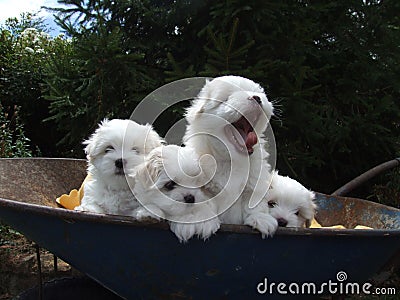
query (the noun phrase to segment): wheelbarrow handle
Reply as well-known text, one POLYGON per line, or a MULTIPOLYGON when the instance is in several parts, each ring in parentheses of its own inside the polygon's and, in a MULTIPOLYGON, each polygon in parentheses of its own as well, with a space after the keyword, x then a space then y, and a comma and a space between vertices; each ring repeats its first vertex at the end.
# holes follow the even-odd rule
POLYGON ((343 196, 345 195, 370 179, 374 177, 383 172, 400 165, 400 157, 399 157, 381 164, 365 172, 352 180, 338 189, 332 193, 332 195, 337 196, 343 196))

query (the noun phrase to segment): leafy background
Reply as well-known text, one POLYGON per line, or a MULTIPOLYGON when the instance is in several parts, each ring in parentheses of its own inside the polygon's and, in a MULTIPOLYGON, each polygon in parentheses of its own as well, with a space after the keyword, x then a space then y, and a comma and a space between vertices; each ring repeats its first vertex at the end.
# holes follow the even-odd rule
MULTIPOLYGON (((9 19, 0 30, 0 125, 2 140, 0 147, 1 156, 24 156, 83 157, 82 142, 104 117, 126 118, 146 95, 162 85, 177 79, 194 76, 242 75, 260 83, 265 89, 270 100, 274 102, 278 113, 271 121, 277 143, 278 157, 277 166, 281 173, 295 178, 311 189, 329 194, 354 177, 378 164, 399 156, 400 148, 400 80, 400 2, 395 0, 352 1, 256 1, 126 0, 122 1, 100 0, 59 0, 68 7, 54 10, 58 24, 66 34, 55 37, 48 36, 42 21, 34 15, 24 14, 18 19, 9 19)), ((400 207, 400 175, 398 169, 375 179, 351 194, 400 207)), ((162 135, 182 112, 182 107, 178 107, 155 125, 162 135)))

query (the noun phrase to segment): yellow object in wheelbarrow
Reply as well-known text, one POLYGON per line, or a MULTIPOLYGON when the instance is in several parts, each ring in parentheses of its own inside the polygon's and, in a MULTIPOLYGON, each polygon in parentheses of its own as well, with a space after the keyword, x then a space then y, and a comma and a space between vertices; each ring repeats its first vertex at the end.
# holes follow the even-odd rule
POLYGON ((80 185, 79 191, 75 189, 71 190, 69 194, 64 194, 57 198, 56 201, 58 204, 65 208, 73 210, 75 207, 79 206, 84 195, 84 185, 87 181, 91 179, 90 175, 87 175, 81 186, 80 185))
MULTIPOLYGON (((346 227, 342 225, 324 226, 318 223, 318 221, 314 218, 311 222, 310 228, 323 228, 340 229, 346 229, 346 227)), ((356 229, 374 229, 372 228, 367 226, 361 225, 357 225, 353 228, 356 229)))

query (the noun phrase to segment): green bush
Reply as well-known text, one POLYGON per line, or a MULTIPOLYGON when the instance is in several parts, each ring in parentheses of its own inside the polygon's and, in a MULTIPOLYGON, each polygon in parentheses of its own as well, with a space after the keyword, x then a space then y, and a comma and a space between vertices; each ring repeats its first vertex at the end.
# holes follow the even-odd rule
POLYGON ((372 193, 368 198, 377 202, 381 203, 395 207, 400 208, 400 169, 398 166, 397 168, 387 173, 380 176, 380 179, 376 180, 377 184, 373 184, 372 193))
POLYGON ((61 36, 54 38, 47 34, 41 20, 30 14, 22 14, 20 19, 13 18, 7 20, 4 26, 0 27, 0 60, 1 64, 0 89, 0 100, 3 107, 11 107, 18 106, 20 110, 18 114, 22 124, 26 124, 25 129, 26 136, 30 139, 33 147, 39 147, 45 156, 53 156, 56 151, 55 142, 60 139, 60 135, 55 129, 55 123, 44 123, 43 120, 49 116, 48 102, 43 98, 42 93, 47 90, 44 81, 44 71, 51 56, 57 55, 57 50, 68 41, 61 36))
POLYGON ((53 58, 47 66, 45 82, 49 88, 46 97, 49 101, 50 112, 52 116, 46 119, 55 121, 58 129, 65 136, 58 142, 62 146, 66 145, 76 153, 82 152, 81 142, 97 127, 97 123, 105 117, 129 118, 132 109, 151 89, 156 88, 154 81, 146 72, 144 64, 140 62, 142 58, 141 53, 132 53, 128 54, 122 43, 120 30, 116 27, 112 32, 107 32, 102 28, 97 32, 86 33, 78 39, 73 39, 69 46, 53 58))
POLYGON ((11 109, 11 114, 5 111, 3 107, 0 102, 0 158, 25 157, 32 157, 33 152, 30 148, 30 141, 25 135, 24 130, 24 126, 22 125, 18 114, 20 110, 16 106, 11 109))

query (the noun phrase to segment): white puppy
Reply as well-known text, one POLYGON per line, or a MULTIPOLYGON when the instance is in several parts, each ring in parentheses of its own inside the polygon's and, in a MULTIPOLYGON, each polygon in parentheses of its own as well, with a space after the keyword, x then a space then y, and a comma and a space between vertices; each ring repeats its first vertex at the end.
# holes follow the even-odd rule
MULTIPOLYGON (((207 82, 186 112, 186 119, 188 124, 183 141, 188 146, 194 148, 199 156, 206 154, 213 156, 216 163, 215 173, 206 187, 215 196, 214 200, 217 204, 222 223, 239 224, 246 224, 260 231, 263 236, 273 235, 278 226, 277 220, 270 215, 267 202, 263 200, 268 190, 271 174, 271 168, 267 161, 268 155, 264 147, 266 142, 263 136, 273 112, 273 106, 268 100, 261 86, 248 79, 237 76, 222 76, 207 82)), ((205 171, 210 168, 204 167, 205 171)))
POLYGON ((140 206, 134 197, 129 185, 126 174, 133 174, 135 168, 144 161, 144 157, 153 149, 161 145, 162 140, 150 125, 140 125, 133 121, 117 119, 109 120, 105 119, 101 123, 92 136, 84 142, 88 161, 88 174, 90 178, 85 182, 84 191, 84 196, 80 205, 74 210, 108 214, 127 215, 131 215, 134 209, 140 206))
POLYGON ((307 221, 311 222, 315 215, 316 205, 313 201, 315 198, 315 194, 293 179, 279 175, 278 172, 274 172, 271 185, 266 200, 270 208, 271 215, 277 220, 280 227, 304 227, 307 221))
POLYGON ((217 216, 217 209, 204 193, 201 186, 205 184, 206 180, 200 168, 198 160, 193 149, 171 145, 156 148, 149 154, 145 162, 138 170, 135 176, 135 182, 134 192, 136 197, 143 206, 135 210, 134 216, 139 220, 149 217, 159 219, 167 219, 170 223, 170 228, 181 241, 185 242, 195 235, 204 239, 208 238, 218 230, 220 226, 220 222, 217 216))

